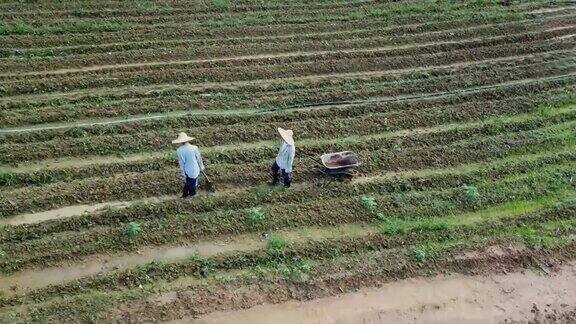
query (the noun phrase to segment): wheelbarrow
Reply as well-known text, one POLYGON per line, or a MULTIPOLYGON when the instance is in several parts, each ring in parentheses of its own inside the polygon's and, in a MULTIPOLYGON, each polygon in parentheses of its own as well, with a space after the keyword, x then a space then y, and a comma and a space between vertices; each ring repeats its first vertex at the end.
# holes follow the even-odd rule
POLYGON ((333 176, 354 176, 357 172, 356 168, 361 165, 355 153, 350 151, 341 151, 343 152, 330 153, 326 153, 320 156, 320 163, 322 167, 320 169, 322 173, 333 176))

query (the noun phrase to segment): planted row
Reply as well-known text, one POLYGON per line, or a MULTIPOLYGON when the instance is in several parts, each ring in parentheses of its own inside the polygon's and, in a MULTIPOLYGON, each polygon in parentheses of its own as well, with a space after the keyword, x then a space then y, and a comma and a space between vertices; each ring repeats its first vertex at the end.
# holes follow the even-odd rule
POLYGON ((233 38, 180 41, 181 44, 169 43, 128 43, 96 48, 92 47, 44 49, 20 52, 17 58, 5 60, 4 65, 6 71, 19 72, 34 70, 43 71, 86 66, 168 61, 238 57, 242 56, 290 52, 329 51, 390 46, 407 46, 411 44, 423 44, 435 42, 462 41, 472 38, 501 36, 566 26, 574 22, 576 18, 571 16, 565 17, 552 17, 544 21, 510 23, 436 32, 403 35, 390 35, 381 29, 356 30, 333 33, 307 34, 299 35, 248 39, 244 38, 233 38), (37 59, 23 61, 22 57, 36 58, 36 54, 41 56, 37 59))
MULTIPOLYGON (((124 174, 109 178, 96 178, 20 189, 6 192, 0 201, 3 218, 8 216, 40 208, 53 208, 80 203, 135 199, 163 194, 177 194, 180 190, 181 182, 178 178, 177 169, 124 174)), ((536 152, 544 147, 569 145, 574 140, 570 136, 570 130, 574 125, 570 124, 562 131, 556 128, 541 132, 527 132, 509 136, 501 136, 451 145, 401 150, 391 153, 389 149, 361 151, 357 152, 364 163, 362 174, 372 174, 376 172, 415 169, 434 166, 454 165, 472 161, 480 161, 503 156, 513 153, 523 152, 527 153, 536 152)), ((240 165, 219 164, 210 168, 214 179, 222 189, 229 188, 243 187, 264 183, 268 180, 269 161, 240 165)), ((297 162, 298 167, 294 172, 294 177, 300 181, 316 179, 321 175, 314 168, 317 164, 311 160, 303 159, 297 162)))
POLYGON ((521 174, 550 165, 562 165, 576 161, 576 153, 572 153, 570 149, 559 152, 555 149, 549 152, 540 152, 534 155, 522 155, 522 159, 514 155, 508 156, 503 159, 493 161, 489 164, 477 164, 465 165, 454 170, 448 169, 444 172, 426 174, 426 169, 420 174, 386 177, 365 182, 337 183, 317 181, 301 184, 290 190, 263 190, 259 188, 236 192, 228 192, 216 195, 201 195, 192 200, 170 199, 159 202, 136 203, 120 209, 109 209, 64 219, 57 219, 35 224, 26 224, 14 226, 6 226, 0 229, 0 242, 19 242, 71 230, 77 231, 98 226, 116 226, 133 221, 146 221, 165 218, 171 215, 213 212, 218 209, 242 209, 264 204, 303 203, 319 197, 356 197, 368 192, 381 193, 385 192, 404 193, 415 191, 456 187, 466 184, 489 180, 493 181, 511 174, 521 174))
MULTIPOLYGON (((490 75, 498 80, 549 75, 556 71, 559 75, 574 63, 566 57, 569 53, 557 53, 549 56, 544 55, 515 61, 495 62, 487 66, 482 66, 475 64, 455 68, 370 77, 363 79, 351 76, 343 79, 332 80, 274 83, 263 86, 245 86, 232 90, 223 88, 188 90, 184 89, 119 99, 86 97, 82 100, 74 101, 60 100, 43 103, 7 102, 5 111, 0 118, 0 122, 7 126, 15 126, 96 117, 114 117, 152 113, 159 113, 205 109, 211 110, 248 109, 271 109, 278 110, 282 108, 286 110, 313 105, 363 100, 376 96, 404 94, 412 94, 401 86, 408 87, 416 93, 454 89, 470 82, 485 85, 494 81, 486 76, 490 75)), ((232 116, 208 116, 196 115, 203 125, 218 123, 229 124, 232 116)), ((301 118, 308 118, 312 113, 306 112, 301 114, 301 118)), ((102 127, 95 126, 91 128, 98 129, 102 127)), ((288 115, 285 110, 282 115, 288 115)))
MULTIPOLYGON (((148 265, 122 271, 102 274, 76 280, 71 283, 51 286, 19 296, 0 300, 0 306, 20 304, 28 299, 38 301, 62 294, 76 294, 86 289, 96 289, 113 290, 125 288, 132 288, 161 280, 170 282, 182 276, 205 277, 209 272, 214 270, 223 271, 248 268, 260 265, 271 264, 293 260, 314 259, 312 260, 327 259, 352 253, 361 253, 396 248, 407 245, 414 245, 431 241, 440 241, 455 240, 462 241, 469 240, 475 237, 493 237, 505 234, 512 236, 516 227, 532 227, 552 220, 567 219, 576 216, 576 206, 572 203, 566 202, 558 206, 513 218, 503 219, 498 222, 480 222, 479 224, 441 227, 421 228, 417 227, 405 233, 387 234, 373 234, 357 237, 346 237, 304 242, 290 245, 285 247, 260 250, 249 252, 238 252, 207 258, 195 258, 175 263, 152 263, 148 265)), ((568 229, 568 235, 572 230, 568 229)))
MULTIPOLYGON (((142 26, 138 29, 132 29, 120 32, 77 34, 72 37, 63 38, 56 35, 13 35, 9 38, 4 37, 6 47, 10 48, 83 45, 87 44, 120 43, 139 41, 171 40, 186 38, 199 38, 231 36, 249 36, 253 37, 275 35, 283 35, 295 33, 324 32, 330 31, 388 26, 399 34, 406 30, 436 30, 452 26, 457 27, 474 25, 492 22, 500 22, 525 19, 530 10, 536 10, 543 7, 542 5, 517 6, 515 11, 503 11, 498 6, 492 10, 486 9, 481 12, 466 10, 437 14, 411 14, 388 17, 384 20, 376 19, 362 19, 362 15, 326 16, 319 20, 304 21, 278 22, 274 24, 261 25, 221 26, 217 28, 193 25, 188 28, 182 28, 182 24, 175 26, 142 26), (339 21, 335 26, 334 21, 339 21)), ((536 16, 548 16, 547 12, 536 16)), ((569 10, 563 10, 570 14, 569 10)))
MULTIPOLYGON (((518 252, 507 248, 516 235, 504 232, 497 235, 475 239, 426 241, 424 247, 434 254, 423 262, 415 259, 414 255, 420 251, 420 246, 362 253, 353 253, 316 262, 306 259, 289 260, 253 268, 238 275, 229 275, 220 280, 202 280, 196 283, 162 292, 186 297, 176 298, 166 305, 153 304, 148 301, 161 295, 149 290, 129 289, 130 293, 98 293, 105 307, 101 311, 106 318, 157 321, 177 320, 184 315, 184 319, 197 318, 209 313, 220 311, 233 311, 266 303, 272 304, 281 302, 308 301, 314 298, 332 297, 346 293, 356 293, 360 288, 375 287, 397 280, 455 273, 469 274, 508 273, 512 271, 542 267, 542 260, 550 260, 556 264, 572 262, 575 258, 574 251, 576 244, 568 239, 568 234, 557 238, 558 243, 546 249, 521 248, 518 252), (485 252, 486 246, 502 247, 506 253, 502 256, 485 252), (124 298, 123 305, 131 305, 118 312, 116 306, 120 298, 124 298), (261 298, 249 298, 256 295, 261 298), (269 268, 268 273, 261 274, 269 268)), ((43 305, 41 314, 58 319, 64 316, 57 309, 73 304, 71 300, 63 302, 56 300, 48 305, 43 305)), ((71 312, 67 318, 77 320, 87 318, 87 313, 71 312)), ((80 295, 75 301, 94 297, 80 295)), ((549 238, 552 233, 544 232, 542 237, 549 238)), ((156 287, 153 281, 145 287, 156 287)))
MULTIPOLYGON (((316 156, 328 151, 357 150, 361 151, 385 147, 394 150, 405 149, 420 146, 436 145, 440 143, 448 144, 458 140, 462 140, 474 135, 493 135, 504 132, 516 132, 572 120, 576 116, 570 104, 566 105, 562 103, 548 108, 531 108, 532 113, 516 115, 507 118, 498 116, 491 119, 484 119, 481 123, 459 119, 459 126, 439 126, 414 133, 400 130, 395 133, 356 135, 350 139, 344 138, 337 140, 329 139, 321 140, 322 136, 318 135, 313 139, 299 141, 298 150, 298 155, 308 156, 312 155, 316 156)), ((90 163, 84 166, 57 168, 48 168, 36 171, 7 171, 0 173, 0 186, 6 188, 44 184, 61 181, 68 181, 85 178, 87 174, 91 177, 109 177, 115 174, 133 172, 143 172, 157 170, 174 169, 176 162, 172 152, 164 152, 135 159, 129 159, 125 161, 108 161, 104 163, 90 163)), ((267 160, 274 156, 276 148, 276 141, 268 141, 234 146, 216 146, 203 149, 203 156, 208 165, 227 163, 232 164, 239 164, 267 160)), ((509 101, 497 102, 510 113, 509 101)), ((425 110, 421 110, 421 114, 413 115, 422 118, 430 117, 425 110)), ((452 111, 462 111, 464 106, 458 105, 452 111)), ((517 104, 514 97, 509 99, 517 104)))
POLYGON ((557 37, 565 36, 576 31, 576 27, 537 33, 468 42, 425 45, 411 48, 384 50, 378 49, 320 54, 285 56, 269 58, 217 61, 190 63, 179 66, 163 67, 140 67, 93 71, 88 75, 51 75, 32 79, 28 76, 25 80, 5 81, 3 88, 3 97, 20 94, 37 93, 101 87, 136 86, 164 83, 177 84, 195 82, 211 82, 242 81, 323 74, 405 69, 433 65, 453 64, 457 62, 473 61, 567 49, 571 48, 571 42, 564 40, 551 40, 557 37))
POLYGON ((267 264, 236 274, 217 272, 206 280, 177 288, 156 290, 157 282, 149 282, 143 285, 144 289, 137 288, 118 291, 92 291, 71 296, 65 299, 54 299, 34 305, 34 314, 24 311, 15 311, 7 314, 6 318, 32 319, 36 316, 55 321, 89 321, 94 318, 104 318, 108 320, 157 321, 176 320, 183 316, 187 319, 194 318, 216 311, 238 310, 238 299, 242 298, 242 307, 256 306, 261 303, 277 303, 296 300, 305 301, 316 298, 333 296, 348 292, 355 292, 362 288, 378 286, 394 280, 454 272, 467 274, 500 272, 542 266, 534 260, 551 259, 561 263, 573 261, 575 244, 568 240, 562 241, 566 236, 559 237, 559 243, 547 249, 521 249, 517 251, 507 250, 504 256, 485 253, 485 246, 509 246, 510 235, 503 234, 499 237, 491 237, 463 242, 457 241, 425 242, 441 252, 433 256, 433 262, 421 262, 414 259, 415 247, 358 253, 351 253, 343 256, 314 261, 299 259, 267 264), (187 297, 174 299, 168 304, 154 305, 149 301, 165 294, 187 297), (99 303, 99 309, 81 307, 87 301, 99 303), (463 258, 457 256, 478 254, 475 258, 463 258), (244 298, 257 294, 263 298, 244 298), (344 266, 348 269, 344 274, 341 270, 344 266), (218 275, 224 276, 220 281, 218 275))
POLYGON ((432 77, 440 77, 449 75, 457 71, 467 74, 475 68, 483 70, 492 69, 504 69, 511 65, 544 64, 556 60, 558 55, 561 60, 569 58, 570 51, 547 53, 528 56, 514 57, 506 59, 443 67, 425 70, 406 71, 398 74, 372 73, 367 74, 359 73, 336 75, 330 78, 296 78, 280 79, 274 82, 262 83, 243 83, 212 85, 204 87, 172 87, 167 89, 142 92, 136 91, 128 93, 108 93, 67 97, 26 98, 16 101, 7 100, 2 102, 1 109, 7 111, 18 109, 30 109, 54 107, 78 106, 91 104, 102 106, 106 106, 125 101, 134 102, 135 100, 154 99, 167 100, 174 97, 198 99, 204 93, 208 100, 218 96, 231 97, 236 97, 240 100, 255 96, 274 95, 274 93, 285 94, 298 91, 304 91, 311 88, 328 89, 335 87, 341 87, 347 84, 354 86, 363 84, 384 83, 399 81, 409 81, 421 79, 427 76, 432 77))
MULTIPOLYGON (((31 241, 3 244, 1 248, 9 255, 18 256, 21 260, 9 259, 9 263, 46 262, 51 259, 60 260, 62 251, 67 251, 65 258, 78 257, 87 253, 96 253, 111 250, 133 249, 141 245, 174 243, 182 239, 193 239, 246 231, 289 226, 332 224, 350 221, 365 220, 375 215, 367 210, 358 198, 326 198, 322 194, 319 199, 293 203, 270 204, 264 207, 267 218, 258 222, 248 218, 245 211, 235 208, 192 215, 186 214, 163 214, 161 218, 148 220, 140 225, 144 234, 135 239, 128 239, 121 235, 123 229, 107 227, 91 227, 87 230, 79 232, 66 232, 31 241), (29 259, 24 256, 31 253, 40 254, 29 259), (108 241, 103 240, 108 236, 108 241)), ((432 216, 436 210, 445 213, 453 209, 458 202, 470 207, 478 206, 487 203, 501 202, 512 197, 537 197, 568 189, 570 176, 574 176, 573 163, 568 161, 566 165, 548 166, 535 170, 530 174, 479 185, 482 195, 471 205, 469 198, 461 188, 431 193, 416 193, 386 195, 377 201, 383 214, 411 216, 432 216)))
MULTIPOLYGON (((68 156, 97 155, 140 152, 158 150, 168 150, 173 148, 168 140, 173 137, 176 132, 184 130, 198 138, 197 143, 202 146, 209 146, 266 140, 270 139, 268 134, 274 134, 276 127, 280 126, 294 130, 299 139, 312 138, 336 138, 336 136, 364 135, 396 130, 432 126, 505 114, 513 114, 531 111, 539 104, 547 101, 536 101, 536 105, 528 99, 528 103, 520 101, 504 107, 495 103, 476 102, 470 105, 465 104, 446 107, 417 103, 407 106, 404 111, 385 113, 374 113, 359 117, 328 119, 316 119, 299 122, 284 122, 276 124, 268 122, 258 123, 250 123, 250 128, 234 125, 218 127, 179 128, 174 126, 171 130, 164 130, 125 134, 81 137, 53 140, 42 142, 22 144, 0 144, 0 161, 6 163, 17 163, 25 161, 68 156), (410 113, 418 110, 418 114, 410 113)), ((560 80, 539 84, 524 84, 507 87, 501 90, 468 96, 491 97, 496 100, 499 93, 512 96, 532 90, 543 91, 572 83, 572 80, 564 81, 560 80)), ((368 105, 372 111, 388 107, 402 107, 402 103, 385 104, 368 105)))
POLYGON ((59 3, 39 3, 29 7, 25 4, 10 8, 12 4, 2 4, 0 8, 4 9, 0 16, 8 21, 20 19, 32 19, 36 21, 42 21, 60 19, 87 18, 122 18, 154 16, 166 16, 187 14, 191 16, 210 13, 260 11, 280 10, 307 9, 325 9, 345 7, 352 8, 365 5, 376 1, 344 1, 333 0, 313 3, 302 1, 293 1, 289 3, 278 1, 257 2, 251 1, 237 1, 233 3, 223 2, 208 2, 200 3, 193 1, 171 1, 160 4, 149 2, 135 3, 118 3, 100 0, 96 3, 89 3, 79 6, 75 3, 67 3, 63 6, 59 3))
MULTIPOLYGON (((151 112, 181 110, 183 114, 192 109, 238 110, 237 114, 213 114, 209 112, 204 115, 192 112, 192 116, 169 117, 153 120, 125 122, 121 124, 94 125, 90 127, 83 127, 83 134, 127 133, 136 130, 158 129, 176 126, 174 120, 189 126, 191 117, 193 122, 204 126, 233 124, 248 121, 289 121, 295 118, 299 120, 326 116, 326 111, 316 110, 299 112, 295 110, 309 106, 351 103, 390 97, 419 96, 470 89, 526 79, 551 77, 568 74, 573 70, 574 60, 561 58, 545 64, 539 63, 500 68, 484 68, 476 67, 476 71, 466 71, 472 68, 459 68, 438 73, 432 72, 421 73, 413 80, 408 76, 403 75, 373 78, 363 81, 336 82, 311 84, 306 88, 275 91, 267 91, 248 93, 239 91, 230 95, 213 90, 199 95, 165 97, 142 100, 115 101, 110 104, 103 103, 84 105, 49 106, 42 109, 33 109, 25 108, 19 111, 7 111, 0 119, 5 125, 24 124, 30 121, 36 123, 81 117, 113 115, 140 114, 151 112), (268 109, 273 110, 273 114, 256 113, 268 109), (247 114, 243 109, 250 109, 255 113, 247 114)), ((40 137, 44 140, 65 135, 72 126, 67 129, 62 128, 58 129, 9 133, 0 135, 0 142, 22 142, 34 137, 40 137)), ((333 111, 336 116, 346 111, 348 116, 358 110, 337 108, 333 111)))
MULTIPOLYGON (((418 40, 423 41, 456 39, 491 34, 512 33, 522 31, 518 28, 524 27, 523 31, 529 31, 538 25, 550 28, 559 26, 574 19, 571 15, 561 15, 542 18, 529 18, 525 20, 482 25, 476 25, 467 29, 458 29, 457 21, 443 29, 432 28, 424 31, 414 32, 408 29, 403 32, 396 31, 392 34, 389 27, 375 27, 367 29, 354 28, 343 30, 337 29, 331 32, 327 32, 281 35, 272 35, 260 37, 195 38, 169 42, 173 52, 185 48, 193 51, 201 47, 209 48, 214 45, 231 46, 245 45, 256 46, 269 44, 298 41, 304 42, 342 40, 349 38, 356 40, 364 38, 385 37, 395 36, 402 43, 409 43, 418 40)), ((99 54, 122 52, 121 56, 111 55, 114 59, 109 62, 116 62, 130 51, 162 49, 166 46, 166 41, 152 41, 148 42, 133 42, 106 44, 98 46, 73 46, 47 49, 37 48, 21 50, 19 57, 37 57, 44 60, 50 60, 65 56, 72 60, 74 56, 85 54, 82 58, 84 63, 86 58, 91 57, 97 58, 99 54)), ((5 62, 9 70, 13 70, 11 63, 18 64, 9 60, 5 62)), ((169 58, 183 57, 171 54, 169 58)), ((52 60, 57 65, 52 68, 57 67, 59 60, 52 60)), ((74 66, 76 61, 69 62, 74 66)), ((101 64, 106 61, 96 61, 101 64)), ((146 55, 142 60, 147 61, 146 55)), ((393 40, 398 44, 397 40, 393 40)))

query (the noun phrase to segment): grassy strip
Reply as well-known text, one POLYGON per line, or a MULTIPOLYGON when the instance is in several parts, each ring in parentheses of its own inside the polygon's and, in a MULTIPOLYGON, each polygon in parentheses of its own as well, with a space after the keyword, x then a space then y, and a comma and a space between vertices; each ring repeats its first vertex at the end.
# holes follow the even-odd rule
MULTIPOLYGON (((5 243, 1 248, 8 255, 13 256, 0 264, 4 272, 14 271, 24 266, 39 263, 46 265, 65 259, 75 259, 85 255, 110 251, 132 251, 143 245, 173 243, 183 239, 197 239, 214 236, 265 230, 272 228, 324 225, 376 219, 372 209, 367 209, 359 198, 338 198, 293 204, 269 205, 262 208, 266 216, 263 220, 255 221, 248 217, 245 210, 218 210, 214 212, 194 215, 173 215, 139 224, 143 234, 133 238, 122 235, 122 228, 101 228, 97 227, 81 232, 68 232, 50 236, 43 239, 18 243, 5 243)), ((508 180, 499 181, 488 186, 477 188, 483 195, 471 203, 470 198, 460 188, 432 193, 416 193, 405 195, 388 195, 376 197, 376 203, 384 215, 412 216, 433 216, 435 212, 439 215, 508 201, 512 196, 516 199, 528 199, 568 189, 573 164, 566 167, 561 166, 538 170, 533 173, 508 180)))
MULTIPOLYGON (((571 122, 538 130, 506 135, 493 136, 474 141, 457 142, 448 146, 441 145, 430 147, 401 150, 391 153, 388 148, 377 150, 371 149, 357 152, 364 164, 362 171, 365 175, 385 170, 394 171, 439 166, 453 165, 473 161, 480 161, 522 152, 527 153, 536 152, 546 147, 572 145, 574 140, 571 130, 571 122)), ((181 185, 173 171, 153 171, 135 174, 124 174, 118 177, 103 179, 90 179, 65 183, 58 183, 36 188, 25 188, 6 192, 0 201, 2 207, 1 216, 6 217, 38 208, 46 209, 75 203, 133 199, 145 196, 155 196, 162 192, 169 193, 176 193, 181 185)), ((261 171, 268 169, 268 161, 240 165, 224 164, 212 166, 211 172, 221 188, 225 185, 236 187, 241 183, 243 187, 265 182, 269 176, 261 171)), ((296 179, 305 180, 317 179, 319 175, 315 168, 316 162, 309 160, 300 160, 298 169, 293 172, 296 179)))

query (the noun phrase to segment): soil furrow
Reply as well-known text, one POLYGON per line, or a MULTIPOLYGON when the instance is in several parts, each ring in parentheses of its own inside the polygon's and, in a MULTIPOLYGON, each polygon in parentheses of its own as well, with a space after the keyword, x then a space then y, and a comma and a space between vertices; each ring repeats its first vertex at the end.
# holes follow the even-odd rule
MULTIPOLYGON (((562 36, 566 36, 561 32, 574 30, 574 26, 570 25, 559 28, 553 28, 532 33, 522 33, 509 35, 489 37, 465 39, 461 39, 454 41, 445 41, 394 46, 389 46, 370 48, 361 48, 334 50, 285 53, 252 55, 177 61, 132 63, 111 65, 92 66, 75 69, 66 69, 49 71, 33 72, 21 72, 17 74, 0 74, 0 78, 6 78, 5 82, 16 81, 20 78, 25 78, 31 76, 46 77, 61 75, 71 75, 81 74, 87 72, 105 72, 109 70, 116 72, 119 70, 133 71, 148 67, 159 67, 159 68, 176 66, 181 68, 194 65, 203 66, 209 66, 205 63, 230 63, 228 62, 240 63, 244 62, 248 63, 267 62, 278 59, 311 59, 317 57, 324 57, 329 58, 330 55, 339 56, 356 56, 369 55, 372 53, 387 52, 391 52, 395 50, 413 50, 432 48, 442 46, 458 45, 463 46, 467 44, 471 45, 477 43, 497 43, 501 40, 515 39, 519 37, 527 39, 531 39, 535 35, 542 35, 554 33, 562 36)), ((89 73, 89 77, 95 77, 96 73, 89 73)))

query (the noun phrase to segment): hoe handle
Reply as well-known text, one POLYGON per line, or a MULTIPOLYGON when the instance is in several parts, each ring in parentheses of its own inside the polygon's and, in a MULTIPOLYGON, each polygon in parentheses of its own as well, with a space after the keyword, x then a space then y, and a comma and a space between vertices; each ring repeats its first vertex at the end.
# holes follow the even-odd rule
POLYGON ((212 182, 211 181, 204 171, 201 171, 201 172, 208 182, 212 182))

